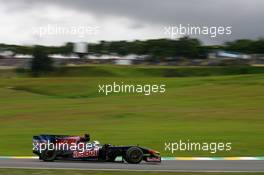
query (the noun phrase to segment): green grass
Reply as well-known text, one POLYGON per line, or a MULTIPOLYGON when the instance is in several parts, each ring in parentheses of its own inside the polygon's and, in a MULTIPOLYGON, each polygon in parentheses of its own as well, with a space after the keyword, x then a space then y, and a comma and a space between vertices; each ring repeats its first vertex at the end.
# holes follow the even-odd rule
POLYGON ((46 76, 54 76, 59 77, 57 76, 70 77, 183 77, 206 76, 211 76, 228 75, 251 74, 255 74, 264 73, 264 67, 237 66, 215 67, 209 67, 205 66, 205 67, 200 66, 194 67, 183 67, 161 66, 141 66, 143 65, 135 66, 127 66, 105 65, 90 65, 88 66, 66 67, 60 68, 46 76))
MULTIPOLYGON (((87 175, 91 174, 96 175, 124 175, 122 174, 129 175, 174 175, 224 175, 235 174, 233 173, 175 173, 169 172, 171 173, 165 172, 124 172, 104 171, 87 171, 67 170, 35 170, 17 169, 0 169, 0 174, 7 175, 22 175, 26 174, 33 175, 71 175, 73 174, 78 175, 87 175)), ((262 173, 250 173, 252 175, 260 175, 264 173, 262 173)), ((239 175, 244 175, 249 174, 247 173, 239 173, 239 175)))
MULTIPOLYGON (((128 66, 106 65, 96 65, 90 64, 92 65, 78 66, 59 67, 54 71, 50 73, 41 76, 52 77, 183 77, 206 76, 233 75, 250 74, 264 74, 264 67, 242 66, 212 66, 214 67, 206 66, 190 66, 186 67, 180 66, 154 66, 138 65, 128 66)), ((14 77, 14 75, 22 77, 27 76, 29 70, 17 69, 15 72, 11 70, 0 70, 0 77, 14 77)))
POLYGON ((264 142, 263 138, 264 132, 264 94, 264 74, 215 76, 176 78, 134 76, 94 77, 48 77, 36 78, 24 77, 0 78, 0 155, 31 155, 32 145, 32 136, 44 133, 57 134, 82 134, 89 131, 93 138, 105 143, 110 143, 118 145, 139 144, 159 150, 163 155, 170 156, 264 156, 263 148, 264 142), (107 96, 98 93, 98 84, 111 83, 115 81, 130 84, 166 84, 166 93, 147 96, 136 94, 115 94, 107 96), (195 142, 232 142, 232 151, 213 154, 206 152, 184 152, 179 151, 174 154, 164 151, 164 142, 174 142, 180 140, 189 140, 195 142))

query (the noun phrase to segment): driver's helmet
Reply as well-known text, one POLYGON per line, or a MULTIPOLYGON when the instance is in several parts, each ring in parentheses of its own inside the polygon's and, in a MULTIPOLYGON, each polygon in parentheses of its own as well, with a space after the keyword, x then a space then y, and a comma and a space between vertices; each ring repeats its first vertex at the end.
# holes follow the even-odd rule
POLYGON ((95 141, 92 142, 93 146, 98 147, 100 146, 100 142, 95 140, 95 141))

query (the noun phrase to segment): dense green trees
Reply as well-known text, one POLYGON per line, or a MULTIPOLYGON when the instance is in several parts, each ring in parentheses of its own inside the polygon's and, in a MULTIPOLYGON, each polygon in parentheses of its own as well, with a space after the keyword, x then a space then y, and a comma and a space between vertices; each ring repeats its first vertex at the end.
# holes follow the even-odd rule
POLYGON ((114 53, 121 55, 135 54, 140 55, 151 55, 157 57, 165 57, 180 56, 192 58, 193 57, 197 57, 199 54, 199 49, 201 46, 199 40, 185 37, 178 40, 162 39, 157 39, 142 41, 136 40, 131 42, 125 41, 118 41, 110 42, 102 41, 98 44, 93 44, 89 45, 89 51, 93 53, 105 54, 114 53))
POLYGON ((246 53, 250 54, 255 53, 263 54, 264 52, 264 39, 255 40, 241 39, 242 40, 238 40, 231 42, 229 42, 225 43, 225 48, 226 50, 235 51, 239 52, 246 53))

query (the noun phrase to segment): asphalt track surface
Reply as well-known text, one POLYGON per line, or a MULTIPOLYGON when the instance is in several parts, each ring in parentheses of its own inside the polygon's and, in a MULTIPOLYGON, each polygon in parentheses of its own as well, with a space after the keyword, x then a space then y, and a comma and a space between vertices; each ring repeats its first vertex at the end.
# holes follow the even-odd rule
POLYGON ((0 168, 10 168, 33 169, 59 169, 82 170, 88 170, 111 171, 148 171, 171 172, 264 172, 264 160, 174 160, 162 161, 162 163, 152 163, 130 164, 118 162, 114 163, 91 162, 75 161, 65 161, 45 162, 35 159, 0 159, 0 168))

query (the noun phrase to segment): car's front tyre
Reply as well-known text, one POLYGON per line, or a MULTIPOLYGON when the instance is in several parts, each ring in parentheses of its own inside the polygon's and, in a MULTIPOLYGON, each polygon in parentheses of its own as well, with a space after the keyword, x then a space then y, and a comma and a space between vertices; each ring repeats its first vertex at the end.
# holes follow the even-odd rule
POLYGON ((140 148, 136 147, 133 147, 129 148, 126 152, 125 160, 129 163, 133 164, 137 164, 139 163, 143 160, 143 156, 144 156, 143 152, 140 148))

